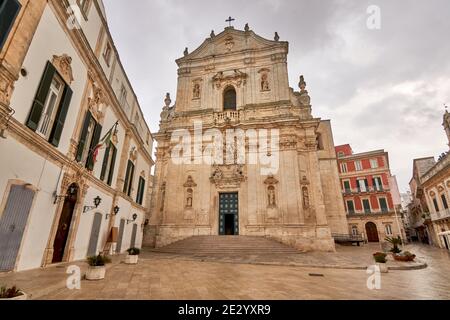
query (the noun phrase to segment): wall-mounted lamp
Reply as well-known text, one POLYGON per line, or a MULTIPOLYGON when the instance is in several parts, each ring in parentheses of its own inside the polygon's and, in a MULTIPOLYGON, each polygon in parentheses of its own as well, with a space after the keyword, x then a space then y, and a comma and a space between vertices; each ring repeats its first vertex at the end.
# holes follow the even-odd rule
POLYGON ((94 200, 94 206, 84 206, 83 213, 86 213, 87 212, 98 208, 102 201, 102 200, 98 195, 94 200))
POLYGON ((138 216, 139 215, 135 214, 131 217, 134 219, 131 220, 127 219, 127 224, 134 222, 137 220, 138 216))
MULTIPOLYGON (((119 214, 120 208, 121 207, 115 206, 113 210, 113 214, 112 215, 117 216, 118 212, 119 214)), ((111 216, 111 214, 106 214, 106 220, 108 220, 108 217, 111 216)))
POLYGON ((67 198, 75 195, 77 191, 77 188, 75 184, 73 184, 69 187, 68 192, 66 195, 58 195, 55 190, 54 194, 53 192, 54 200, 54 204, 56 204, 61 201, 66 199, 67 198))
POLYGON ((144 223, 142 224, 141 225, 142 229, 143 229, 147 226, 149 225, 149 219, 146 219, 144 223))

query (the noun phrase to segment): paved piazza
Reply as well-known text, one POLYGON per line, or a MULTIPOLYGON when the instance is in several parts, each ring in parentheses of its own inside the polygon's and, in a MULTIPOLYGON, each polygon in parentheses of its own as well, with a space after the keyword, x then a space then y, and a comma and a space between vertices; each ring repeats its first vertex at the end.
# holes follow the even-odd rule
MULTIPOLYGON (((395 270, 382 275, 381 290, 368 290, 366 284, 368 276, 365 270, 356 269, 314 268, 237 263, 215 262, 185 257, 145 252, 137 266, 128 266, 119 261, 124 257, 115 257, 113 263, 108 267, 106 280, 98 282, 81 281, 81 290, 68 290, 65 285, 67 277, 65 265, 38 270, 0 275, 0 283, 9 285, 16 284, 28 293, 32 293, 32 299, 83 300, 106 299, 160 300, 173 299, 177 300, 208 299, 250 299, 281 299, 285 300, 296 299, 450 299, 450 255, 445 251, 429 247, 413 245, 406 248, 417 253, 419 259, 427 262, 428 268, 419 270, 395 270), (311 276, 310 273, 319 274, 324 276, 311 276)), ((370 253, 376 248, 368 246, 361 248, 340 248, 338 254, 347 259, 353 255, 356 259, 361 255, 370 253)), ((83 273, 86 267, 85 263, 79 263, 83 273)), ((305 263, 311 258, 305 253, 305 263)))

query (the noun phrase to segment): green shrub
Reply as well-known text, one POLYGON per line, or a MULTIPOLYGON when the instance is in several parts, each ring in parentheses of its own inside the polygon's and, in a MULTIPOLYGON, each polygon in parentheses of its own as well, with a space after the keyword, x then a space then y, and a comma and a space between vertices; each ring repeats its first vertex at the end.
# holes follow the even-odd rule
POLYGON ((17 297, 23 295, 23 294, 20 289, 19 289, 15 286, 14 286, 10 288, 5 287, 1 287, 0 290, 0 299, 9 299, 17 297))
POLYGON ((373 254, 374 258, 377 263, 386 263, 387 261, 386 257, 388 256, 386 254, 381 252, 376 252, 378 253, 373 254))
POLYGON ((99 256, 92 256, 87 258, 87 261, 89 265, 93 267, 104 266, 112 261, 111 260, 109 257, 108 257, 101 255, 97 255, 99 256))
POLYGON ((140 249, 138 248, 131 248, 127 250, 128 254, 133 256, 135 255, 139 255, 140 253, 140 249))
POLYGON ((401 244, 402 246, 402 240, 399 235, 397 238, 392 237, 388 237, 385 239, 388 243, 392 244, 392 247, 390 251, 391 252, 395 254, 398 254, 402 252, 402 251, 399 247, 401 244))

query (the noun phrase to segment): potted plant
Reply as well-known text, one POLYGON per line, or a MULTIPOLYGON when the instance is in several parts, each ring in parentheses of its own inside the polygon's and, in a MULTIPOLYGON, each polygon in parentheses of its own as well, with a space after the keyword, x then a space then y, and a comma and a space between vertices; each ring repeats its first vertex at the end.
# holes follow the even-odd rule
POLYGON ((399 235, 397 238, 391 237, 387 237, 385 240, 392 245, 392 249, 389 251, 392 252, 394 255, 399 254, 403 251, 398 247, 402 245, 402 240, 399 235))
POLYGON ((131 248, 127 250, 128 254, 125 259, 125 263, 128 264, 137 264, 138 262, 138 258, 140 253, 140 249, 138 248, 131 248))
POLYGON ((89 265, 88 269, 86 273, 86 279, 89 280, 101 280, 105 278, 106 270, 105 264, 112 262, 110 258, 102 255, 97 255, 99 256, 92 256, 87 258, 87 261, 89 265))
POLYGON ((380 269, 380 272, 385 273, 389 272, 388 271, 388 267, 386 266, 387 260, 387 254, 382 252, 378 252, 374 254, 373 254, 375 261, 377 265, 380 269))
POLYGON ((28 296, 23 292, 15 286, 11 287, 12 288, 2 287, 0 289, 0 300, 27 300, 28 296))
POLYGON ((396 254, 395 253, 394 258, 396 261, 405 262, 413 262, 415 259, 416 257, 417 256, 407 251, 400 254, 396 254))

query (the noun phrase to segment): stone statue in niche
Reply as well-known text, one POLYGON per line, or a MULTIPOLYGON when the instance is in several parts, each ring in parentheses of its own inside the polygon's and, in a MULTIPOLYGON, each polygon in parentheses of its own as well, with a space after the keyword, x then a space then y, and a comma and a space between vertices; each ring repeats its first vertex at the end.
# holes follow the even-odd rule
POLYGON ((192 208, 193 204, 193 191, 192 189, 188 189, 187 192, 186 207, 188 208, 192 208))
POLYGON ((261 91, 270 91, 270 87, 267 73, 263 73, 265 74, 262 74, 261 79, 261 91))
POLYGON ((303 208, 306 210, 310 208, 310 202, 309 195, 309 191, 307 187, 303 187, 302 189, 303 199, 303 208))
POLYGON ((276 206, 276 202, 275 187, 273 186, 269 186, 268 189, 268 199, 269 207, 274 207, 276 206))
POLYGON ((195 100, 200 99, 201 91, 200 86, 201 85, 197 83, 194 85, 193 92, 193 99, 195 100))

